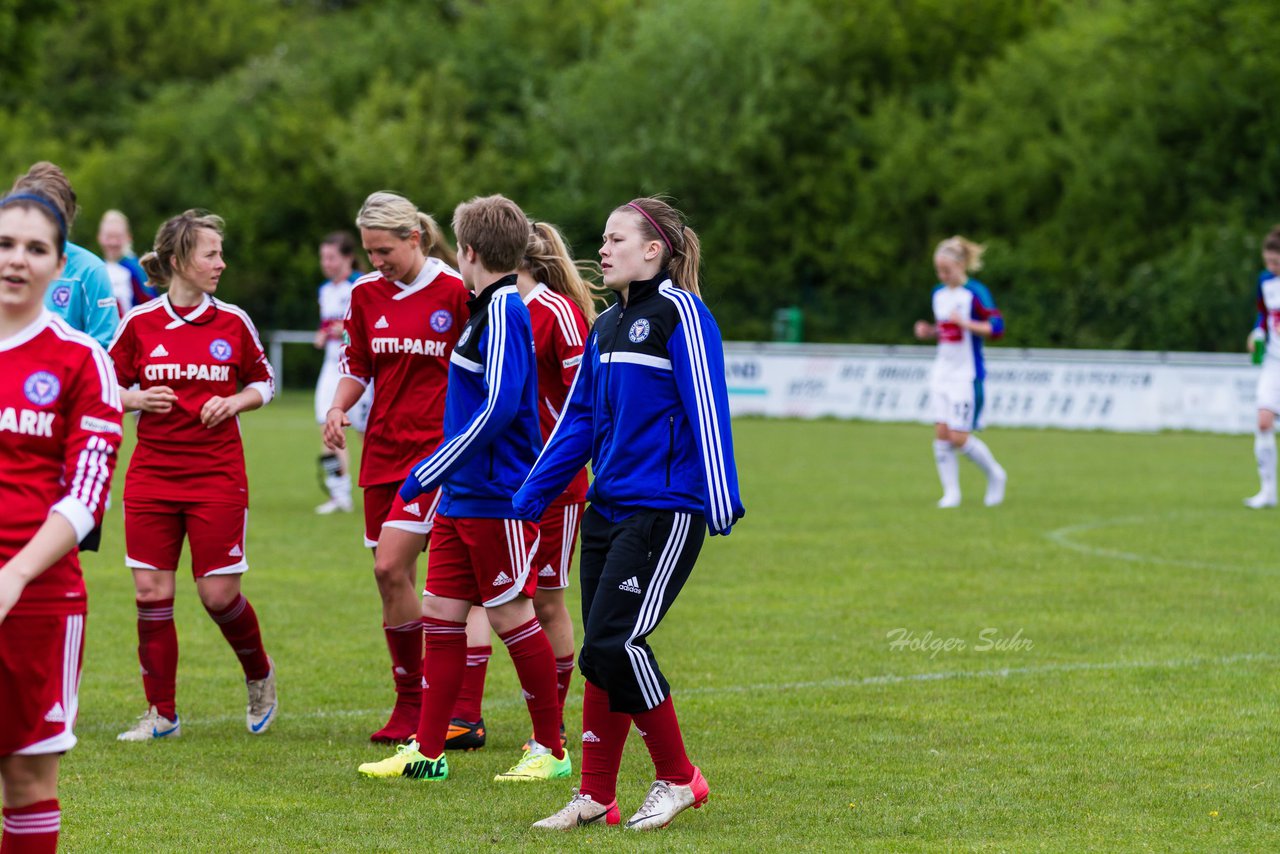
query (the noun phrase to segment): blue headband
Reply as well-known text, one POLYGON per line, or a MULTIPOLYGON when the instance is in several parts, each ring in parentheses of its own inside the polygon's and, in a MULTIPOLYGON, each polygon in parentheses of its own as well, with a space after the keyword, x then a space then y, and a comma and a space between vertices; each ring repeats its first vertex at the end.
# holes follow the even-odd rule
POLYGON ((51 201, 40 195, 29 193, 16 193, 0 198, 0 208, 4 207, 11 203, 19 201, 28 201, 36 203, 52 215, 58 226, 61 245, 60 252, 65 252, 65 246, 67 239, 67 228, 64 216, 51 201))

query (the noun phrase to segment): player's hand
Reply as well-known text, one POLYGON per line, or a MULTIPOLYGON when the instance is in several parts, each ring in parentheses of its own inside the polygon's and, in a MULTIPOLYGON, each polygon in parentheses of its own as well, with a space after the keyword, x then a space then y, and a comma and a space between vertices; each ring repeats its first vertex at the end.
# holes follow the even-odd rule
POLYGON ((178 399, 176 393, 168 386, 153 386, 141 392, 137 400, 139 410, 156 413, 169 413, 178 399))
POLYGON ((215 427, 240 412, 238 403, 234 397, 219 397, 215 396, 208 399, 201 408, 200 419, 206 428, 215 427))
POLYGON ((410 474, 399 489, 398 493, 401 499, 407 502, 411 502, 418 497, 423 494, 424 490, 422 485, 414 475, 410 474))
POLYGON ((324 349, 328 340, 329 336, 327 329, 322 326, 316 333, 313 340, 313 346, 317 349, 324 349))
POLYGON ((6 572, 0 569, 0 623, 2 623, 9 612, 17 602, 26 585, 19 577, 17 572, 6 572))
POLYGON ((344 410, 336 406, 330 408, 326 415, 326 419, 323 430, 323 443, 328 450, 341 450, 346 448, 345 435, 345 428, 352 425, 344 410))
POLYGON ((917 320, 914 326, 914 334, 917 339, 922 340, 930 339, 934 336, 935 332, 933 325, 923 320, 917 320))

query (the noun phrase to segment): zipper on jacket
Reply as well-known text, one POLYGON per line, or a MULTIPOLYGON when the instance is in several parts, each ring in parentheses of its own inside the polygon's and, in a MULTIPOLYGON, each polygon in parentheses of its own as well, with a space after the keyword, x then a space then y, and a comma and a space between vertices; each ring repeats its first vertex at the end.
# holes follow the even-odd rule
POLYGON ((668 418, 669 436, 668 450, 666 462, 666 486, 671 487, 671 475, 674 451, 674 416, 669 414, 668 418))

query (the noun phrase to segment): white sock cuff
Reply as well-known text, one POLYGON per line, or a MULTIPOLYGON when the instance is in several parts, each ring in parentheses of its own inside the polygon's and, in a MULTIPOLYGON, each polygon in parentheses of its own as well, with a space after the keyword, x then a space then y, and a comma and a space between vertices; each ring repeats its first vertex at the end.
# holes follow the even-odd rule
POLYGON ((1274 430, 1255 430, 1255 448, 1260 450, 1267 449, 1274 449, 1276 445, 1275 433, 1274 430))

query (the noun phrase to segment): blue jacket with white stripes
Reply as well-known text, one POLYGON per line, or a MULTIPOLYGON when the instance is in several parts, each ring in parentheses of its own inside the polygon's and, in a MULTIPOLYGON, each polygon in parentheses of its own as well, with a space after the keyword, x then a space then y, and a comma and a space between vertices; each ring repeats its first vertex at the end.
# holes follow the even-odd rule
POLYGON ((665 270, 653 279, 629 284, 627 302, 620 300, 597 318, 563 413, 514 502, 522 518, 537 518, 590 458, 594 478, 588 497, 594 509, 615 522, 644 509, 671 510, 703 515, 712 534, 726 534, 743 514, 734 459, 721 338, 714 318, 700 298, 674 285, 665 270))
POLYGON ((439 486, 442 490, 439 512, 450 517, 540 519, 515 513, 511 498, 528 473, 542 445, 537 410, 537 377, 530 315, 516 287, 514 274, 500 279, 468 302, 470 317, 451 356, 443 424, 444 439, 435 451, 414 466, 399 492, 406 502, 439 486))

